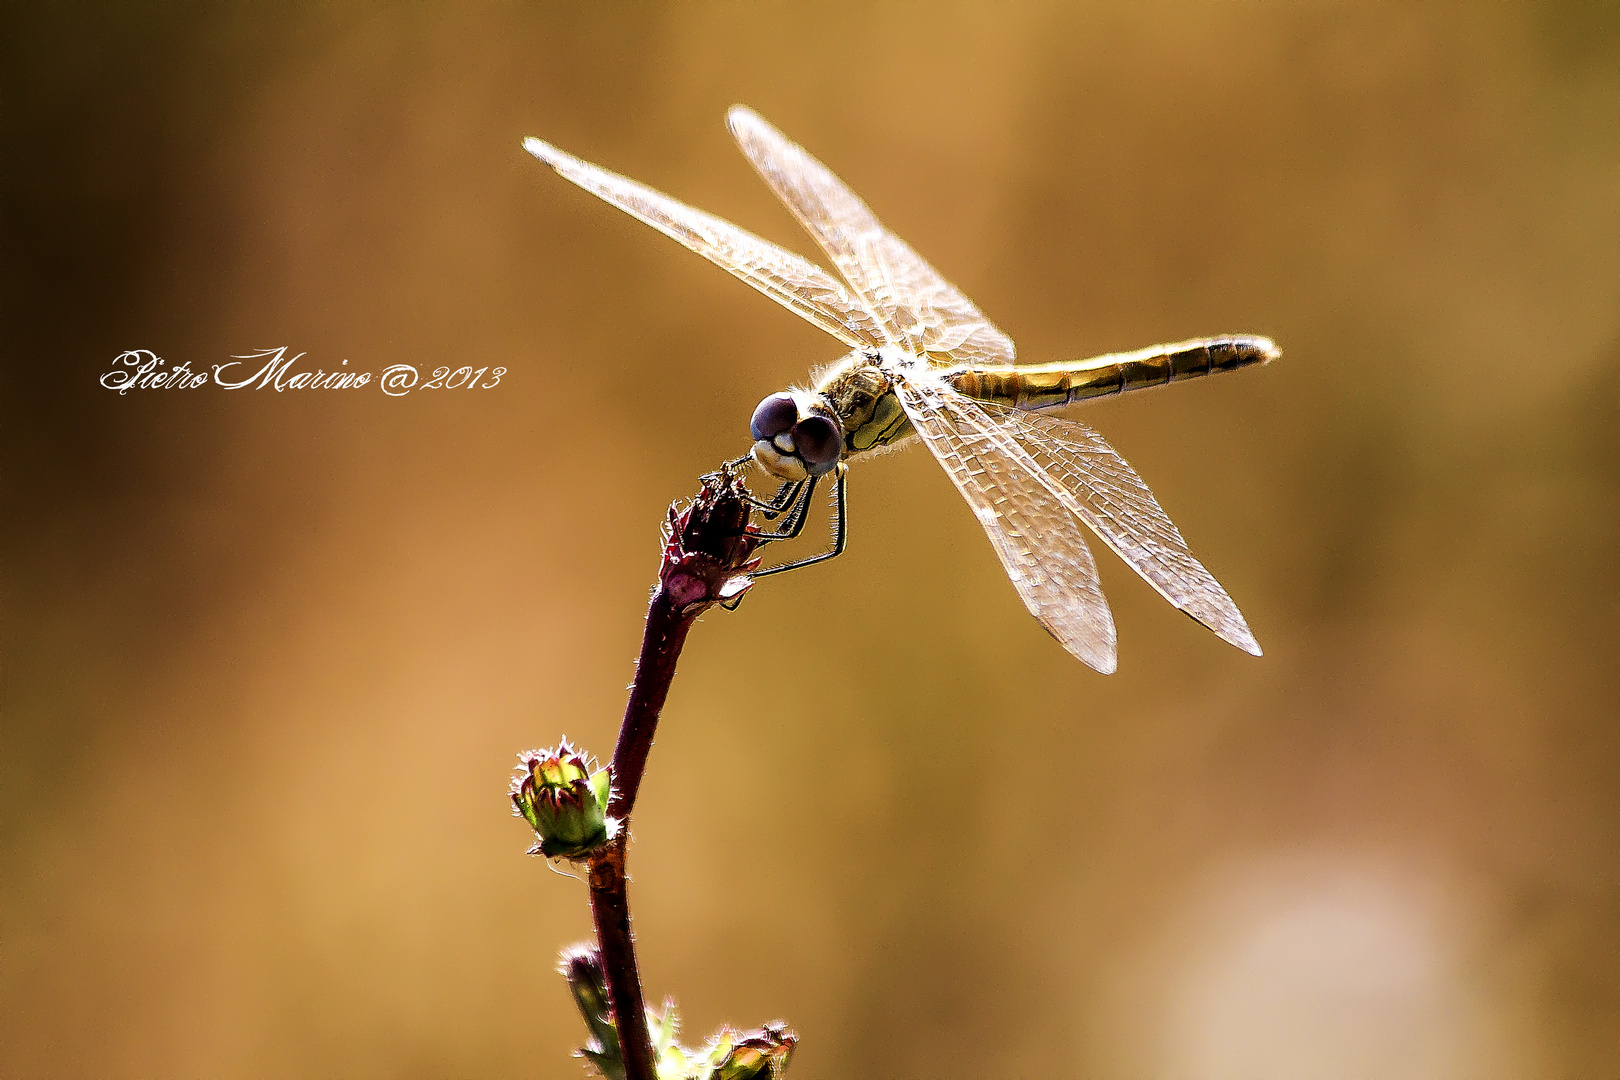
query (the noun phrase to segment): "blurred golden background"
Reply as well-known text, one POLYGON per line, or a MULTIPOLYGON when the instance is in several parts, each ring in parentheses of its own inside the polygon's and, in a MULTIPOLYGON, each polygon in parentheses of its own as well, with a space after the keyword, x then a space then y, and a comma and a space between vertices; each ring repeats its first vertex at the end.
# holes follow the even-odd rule
POLYGON ((1268 655, 1253 661, 1179 615, 1105 552, 1098 557, 1120 627, 1120 673, 1102 678, 1067 656, 1024 612, 966 506, 920 447, 855 468, 850 551, 837 562, 763 583, 736 614, 710 613, 689 641, 637 808, 631 892, 649 1001, 677 997, 694 1043, 715 1027, 786 1017, 802 1035, 794 1077, 1596 1077, 1620 1063, 1620 438, 1620 15, 1596 4, 1516 6, 1147 5, 21 6, 4 15, 5 526, 3 1072, 7 1077, 573 1077, 583 1028, 553 967, 557 950, 589 933, 584 888, 522 854, 532 838, 505 801, 515 753, 566 736, 610 754, 668 504, 745 443, 752 406, 842 350, 805 323, 534 162, 519 146, 532 133, 809 254, 812 248, 728 140, 723 111, 744 101, 824 160, 1040 362, 1228 331, 1273 335, 1281 364, 1084 409, 1143 476, 1247 616, 1268 655), (499 388, 474 392, 107 391, 96 382, 121 351, 143 347, 194 370, 278 345, 325 369, 506 365, 499 388))

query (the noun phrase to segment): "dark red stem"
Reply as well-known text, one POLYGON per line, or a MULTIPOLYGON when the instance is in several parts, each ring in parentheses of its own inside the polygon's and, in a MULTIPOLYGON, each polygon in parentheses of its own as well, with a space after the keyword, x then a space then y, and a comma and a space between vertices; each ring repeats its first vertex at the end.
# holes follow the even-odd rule
POLYGON ((628 819, 633 808, 661 712, 666 700, 676 664, 690 628, 698 612, 682 615, 668 589, 662 583, 651 600, 640 655, 612 763, 613 790, 608 809, 609 815, 622 821, 628 819))
POLYGON ((589 890, 592 913, 608 996, 619 1038, 621 1056, 628 1080, 656 1080, 656 1069, 632 936, 626 886, 625 854, 628 832, 622 829, 617 837, 593 856, 589 868, 589 890))
POLYGON ((656 1080, 656 1070, 634 948, 627 895, 626 853, 629 823, 658 722, 689 629, 697 617, 716 602, 735 596, 757 545, 748 528, 750 511, 739 482, 727 472, 704 478, 703 490, 684 512, 672 505, 657 589, 649 607, 640 656, 611 766, 613 789, 607 813, 621 822, 618 836, 591 857, 589 872, 590 898, 606 984, 628 1080, 656 1080))

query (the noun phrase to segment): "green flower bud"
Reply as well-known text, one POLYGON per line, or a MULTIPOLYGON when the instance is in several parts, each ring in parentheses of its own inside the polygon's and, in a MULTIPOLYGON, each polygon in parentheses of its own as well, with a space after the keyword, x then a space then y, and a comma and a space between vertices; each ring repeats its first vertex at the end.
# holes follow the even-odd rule
POLYGON ((723 1029, 714 1044, 707 1049, 709 1076, 714 1080, 775 1080, 783 1074, 797 1041, 796 1033, 777 1020, 751 1032, 739 1033, 723 1029))
POLYGON ((594 762, 570 746, 565 738, 554 750, 536 750, 520 755, 521 766, 512 783, 511 796, 517 815, 523 817, 541 838, 533 851, 549 857, 580 858, 615 836, 619 824, 605 815, 610 795, 610 771, 605 768, 592 772, 594 762))

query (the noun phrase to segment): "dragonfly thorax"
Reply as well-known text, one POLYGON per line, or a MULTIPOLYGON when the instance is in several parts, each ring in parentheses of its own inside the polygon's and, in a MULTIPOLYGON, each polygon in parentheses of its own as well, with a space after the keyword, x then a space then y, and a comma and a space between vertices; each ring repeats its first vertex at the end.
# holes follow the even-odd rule
POLYGON ((824 400, 842 424, 847 455, 889 445, 912 433, 912 428, 895 393, 893 379, 884 369, 882 356, 853 351, 820 375, 814 392, 824 400))

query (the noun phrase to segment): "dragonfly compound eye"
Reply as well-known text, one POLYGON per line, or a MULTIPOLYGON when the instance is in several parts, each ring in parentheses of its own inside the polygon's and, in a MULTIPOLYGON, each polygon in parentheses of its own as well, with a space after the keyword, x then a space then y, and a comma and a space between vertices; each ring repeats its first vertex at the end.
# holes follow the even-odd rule
POLYGON ((785 391, 767 396, 757 407, 751 419, 751 432, 754 439, 768 441, 790 430, 798 420, 798 406, 793 396, 785 391))
POLYGON ((805 463, 808 472, 815 477, 830 471, 840 458, 843 447, 842 435, 837 424, 827 417, 820 415, 810 415, 794 425, 792 438, 798 455, 805 463))

